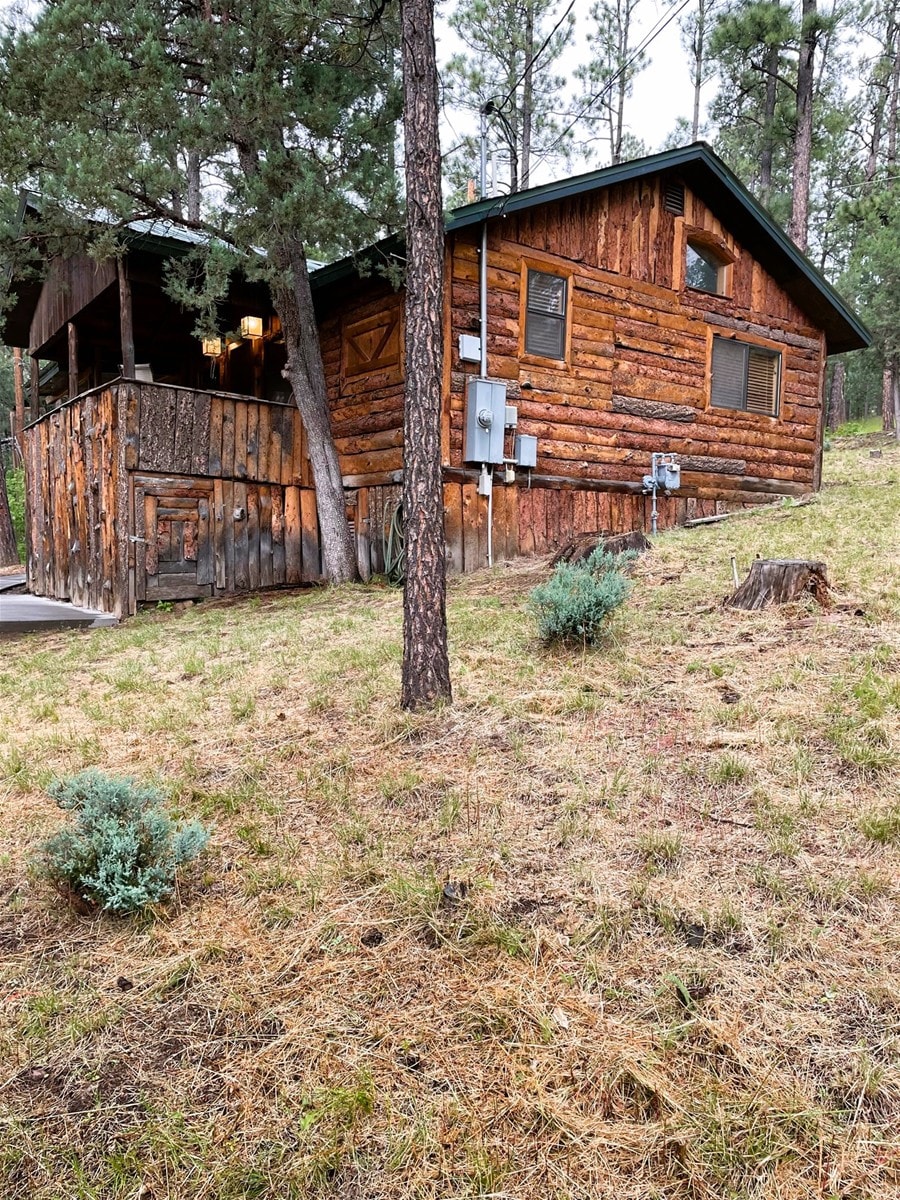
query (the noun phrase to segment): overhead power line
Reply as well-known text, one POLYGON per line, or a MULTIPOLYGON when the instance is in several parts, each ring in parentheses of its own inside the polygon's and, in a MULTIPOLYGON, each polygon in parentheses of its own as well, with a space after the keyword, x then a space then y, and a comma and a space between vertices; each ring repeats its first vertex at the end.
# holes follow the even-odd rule
POLYGON ((573 119, 530 168, 534 172, 558 146, 584 116, 615 84, 676 17, 677 18, 694 0, 684 0, 678 8, 659 18, 628 60, 616 71, 597 93, 590 97, 573 119))
POLYGON ((555 35, 572 11, 576 0, 570 0, 568 7, 556 23, 539 48, 527 62, 525 67, 497 107, 501 110, 515 94, 519 86, 524 80, 529 68, 533 69, 542 53, 546 50, 555 35))

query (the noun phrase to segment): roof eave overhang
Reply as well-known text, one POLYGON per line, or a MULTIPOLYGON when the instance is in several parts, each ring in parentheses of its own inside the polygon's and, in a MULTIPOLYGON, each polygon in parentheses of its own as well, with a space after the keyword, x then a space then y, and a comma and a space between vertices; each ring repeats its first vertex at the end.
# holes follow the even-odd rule
POLYGON ((508 196, 480 201, 455 210, 447 224, 448 233, 536 206, 663 172, 678 175, 694 186, 713 210, 798 304, 824 332, 829 355, 864 348, 872 342, 869 331, 829 283, 729 169, 705 143, 695 143, 687 147, 661 152, 633 162, 617 165, 508 196))

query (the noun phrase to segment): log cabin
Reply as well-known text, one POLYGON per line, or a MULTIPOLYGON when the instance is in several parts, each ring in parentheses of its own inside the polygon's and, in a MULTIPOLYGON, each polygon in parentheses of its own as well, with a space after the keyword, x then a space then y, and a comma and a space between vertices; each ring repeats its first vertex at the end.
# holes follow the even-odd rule
MULTIPOLYGON (((823 435, 826 356, 865 347, 870 339, 860 320, 706 144, 696 144, 455 209, 445 226, 442 448, 448 564, 454 571, 471 571, 497 559, 548 552, 582 533, 646 529, 654 510, 659 526, 819 488, 823 435), (668 455, 680 470, 650 497, 652 455, 668 455)), ((32 360, 31 420, 25 432, 30 590, 124 615, 147 602, 218 595, 319 580, 321 573, 314 490, 300 420, 282 375, 286 351, 265 288, 235 278, 220 314, 221 338, 202 343, 190 333, 194 322, 165 293, 164 266, 197 236, 171 226, 135 223, 123 258, 100 264, 76 257, 51 261, 41 282, 20 285, 5 321, 6 344, 26 346, 32 360)), ((383 567, 383 533, 399 502, 403 455, 403 296, 377 267, 404 254, 396 238, 311 272, 337 448, 363 576, 383 567)))

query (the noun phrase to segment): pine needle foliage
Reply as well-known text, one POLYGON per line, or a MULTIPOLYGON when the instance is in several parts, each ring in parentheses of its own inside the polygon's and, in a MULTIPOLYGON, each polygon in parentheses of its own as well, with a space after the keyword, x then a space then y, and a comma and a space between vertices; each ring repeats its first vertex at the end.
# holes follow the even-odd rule
POLYGON ((545 643, 592 644, 601 637, 610 616, 627 598, 632 587, 624 571, 636 556, 631 552, 615 555, 598 546, 587 558, 575 563, 561 562, 556 566, 551 578, 531 591, 528 602, 529 609, 537 621, 539 635, 545 643))
POLYGON ((196 821, 178 826, 164 806, 164 794, 129 777, 114 778, 92 768, 53 783, 47 791, 61 809, 75 814, 75 820, 50 836, 40 847, 36 870, 74 907, 83 912, 102 910, 121 915, 139 912, 166 899, 173 891, 177 868, 199 855, 209 840, 208 832, 196 821))

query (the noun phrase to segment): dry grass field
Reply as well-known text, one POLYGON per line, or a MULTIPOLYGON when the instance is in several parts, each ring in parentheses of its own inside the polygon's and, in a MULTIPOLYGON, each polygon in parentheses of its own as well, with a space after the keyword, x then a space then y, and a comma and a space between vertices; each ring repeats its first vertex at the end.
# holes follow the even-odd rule
POLYGON ((259 1198, 594 1200, 887 1200, 900 1195, 900 451, 869 458, 873 439, 843 439, 826 457, 826 486, 816 501, 662 536, 635 570, 635 589, 605 645, 588 652, 548 651, 537 642, 524 603, 547 563, 516 563, 452 582, 450 610, 455 704, 420 717, 398 711, 401 595, 376 585, 145 614, 116 630, 34 636, 1 645, 0 686, 0 1196, 5 1200, 224 1200, 259 1198), (42 791, 49 779, 89 765, 162 783, 180 814, 200 816, 214 831, 210 847, 167 908, 141 921, 76 916, 28 872, 28 854, 64 818, 42 791), (758 615, 724 610, 733 553, 743 574, 754 555, 824 558, 836 593, 830 612, 805 603, 758 615))

